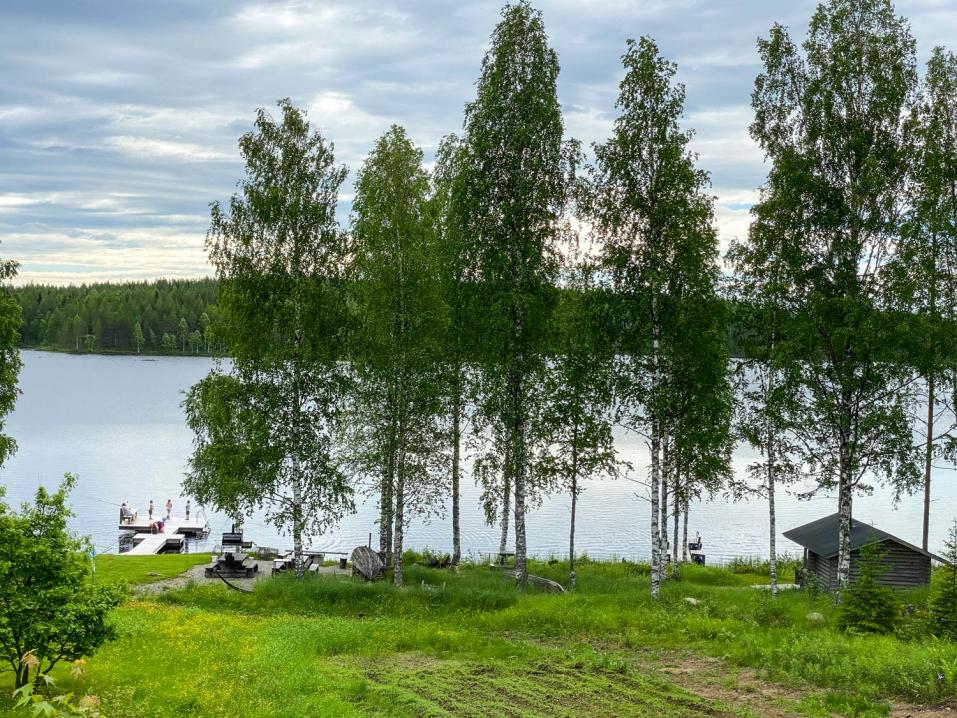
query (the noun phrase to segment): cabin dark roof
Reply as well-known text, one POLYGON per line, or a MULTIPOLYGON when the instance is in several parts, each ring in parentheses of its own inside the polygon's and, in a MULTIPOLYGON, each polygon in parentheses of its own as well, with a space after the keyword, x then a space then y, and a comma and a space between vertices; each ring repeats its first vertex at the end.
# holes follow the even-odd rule
MULTIPOLYGON (((836 513, 784 532, 784 536, 824 558, 831 558, 838 554, 839 515, 836 513)), ((850 537, 851 552, 873 542, 892 541, 942 563, 947 563, 945 559, 924 550, 869 524, 852 519, 850 537)))

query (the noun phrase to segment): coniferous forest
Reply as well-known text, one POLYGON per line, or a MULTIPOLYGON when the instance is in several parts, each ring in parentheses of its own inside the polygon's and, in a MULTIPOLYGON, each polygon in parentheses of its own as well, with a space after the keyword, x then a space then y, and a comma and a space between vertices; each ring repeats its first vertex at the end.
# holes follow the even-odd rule
POLYGON ((148 282, 111 283, 70 286, 26 285, 11 290, 22 311, 21 346, 75 352, 169 354, 211 354, 216 348, 211 327, 218 287, 213 279, 197 280, 160 280, 148 282))

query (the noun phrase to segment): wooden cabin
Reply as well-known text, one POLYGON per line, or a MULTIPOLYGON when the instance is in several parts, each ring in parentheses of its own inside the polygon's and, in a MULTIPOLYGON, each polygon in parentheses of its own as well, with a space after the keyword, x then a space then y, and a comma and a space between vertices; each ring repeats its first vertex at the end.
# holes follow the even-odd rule
MULTIPOLYGON (((943 559, 869 524, 852 519, 850 536, 851 556, 850 577, 851 583, 856 579, 861 547, 877 542, 886 552, 884 562, 889 568, 879 581, 893 588, 908 588, 926 585, 930 582, 932 561, 947 562, 943 559)), ((831 515, 785 532, 784 536, 804 548, 804 565, 808 574, 817 576, 822 588, 832 591, 837 589, 839 514, 831 515)))

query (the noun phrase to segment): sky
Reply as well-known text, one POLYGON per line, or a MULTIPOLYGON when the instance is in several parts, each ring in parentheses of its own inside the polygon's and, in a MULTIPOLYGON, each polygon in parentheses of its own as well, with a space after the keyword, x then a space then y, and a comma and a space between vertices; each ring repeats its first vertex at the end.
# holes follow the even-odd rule
MULTIPOLYGON (((405 127, 430 164, 440 138, 461 130, 464 104, 474 98, 475 81, 502 3, 464 0, 227 2, 215 0, 152 0, 148 2, 90 2, 86 0, 1 0, 0 23, 0 255, 21 262, 18 281, 62 284, 212 275, 203 247, 211 201, 228 199, 244 173, 236 142, 252 125, 256 110, 286 97, 307 110, 310 121, 335 143, 336 158, 353 170, 340 195, 339 220, 348 222, 355 172, 375 140, 394 122, 405 127)), ((650 34, 666 57, 678 63, 678 78, 688 88, 684 126, 696 132, 692 147, 712 179, 721 245, 747 232, 748 212, 766 172, 761 151, 749 138, 750 94, 759 65, 754 43, 777 21, 802 38, 816 3, 798 0, 536 0, 561 65, 558 90, 568 135, 588 145, 609 135, 626 39, 650 34)), ((922 63, 936 44, 957 44, 957 0, 900 0, 896 8, 911 21, 922 63)))

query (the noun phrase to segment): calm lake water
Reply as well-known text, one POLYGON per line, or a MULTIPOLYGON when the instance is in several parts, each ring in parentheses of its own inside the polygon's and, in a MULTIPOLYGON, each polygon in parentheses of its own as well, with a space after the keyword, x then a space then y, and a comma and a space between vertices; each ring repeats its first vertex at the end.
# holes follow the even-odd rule
MULTIPOLYGON (((22 394, 6 428, 19 444, 17 453, 0 471, 0 482, 7 486, 7 502, 15 504, 30 498, 39 483, 53 488, 67 470, 80 478, 71 500, 75 511, 74 530, 92 537, 100 552, 116 552, 118 503, 127 499, 144 512, 151 496, 159 508, 171 496, 178 516, 186 502, 179 489, 192 441, 180 405, 185 390, 211 370, 212 361, 204 358, 155 358, 72 355, 26 351, 20 382, 22 394)), ((591 483, 580 496, 576 545, 579 551, 598 557, 646 558, 649 544, 649 507, 644 486, 626 480, 591 483)), ((691 506, 689 532, 700 531, 710 563, 739 555, 765 554, 768 542, 766 502, 758 500, 737 503, 719 497, 691 506)), ((916 544, 920 544, 922 497, 905 497, 896 507, 890 490, 877 488, 873 495, 855 498, 855 516, 916 544)), ((567 496, 553 496, 531 512, 527 524, 530 551, 541 556, 567 553, 569 502, 567 496)), ((336 530, 312 539, 313 548, 347 551, 367 542, 370 531, 377 541, 377 509, 374 500, 359 500, 356 514, 343 520, 336 530)), ((463 482, 462 551, 474 555, 497 551, 499 530, 485 525, 479 502, 479 491, 466 476, 463 482)), ((957 484, 951 469, 936 470, 931 530, 931 548, 938 551, 957 512, 957 484)), ((782 531, 836 511, 836 499, 828 496, 802 502, 780 491, 778 495, 778 527, 782 531)), ((407 531, 407 546, 449 551, 451 542, 450 519, 415 520, 407 531)), ((623 457, 633 463, 637 479, 646 475, 647 451, 641 438, 621 432, 616 435, 623 457)), ((255 517, 244 524, 247 537, 263 545, 291 547, 291 541, 255 517)), ((230 526, 227 517, 209 511, 212 543, 230 526)), ((747 447, 739 447, 734 454, 734 469, 741 474, 755 456, 747 447)), ((799 551, 795 545, 778 535, 779 551, 799 551)))

